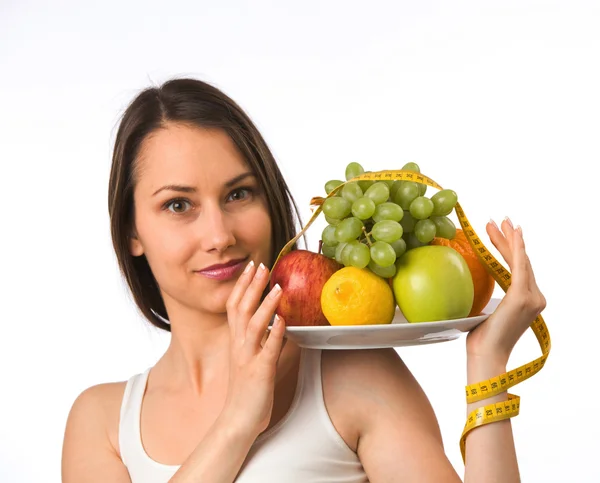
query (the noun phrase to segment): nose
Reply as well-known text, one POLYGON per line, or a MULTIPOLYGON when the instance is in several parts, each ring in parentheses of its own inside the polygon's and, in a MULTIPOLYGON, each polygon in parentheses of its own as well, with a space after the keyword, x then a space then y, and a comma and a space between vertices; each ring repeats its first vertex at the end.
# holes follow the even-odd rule
POLYGON ((205 205, 203 209, 203 213, 199 220, 200 222, 200 236, 202 243, 202 249, 206 251, 210 251, 222 253, 228 248, 234 245, 236 241, 232 228, 233 223, 228 218, 226 213, 224 213, 220 206, 209 206, 205 205))

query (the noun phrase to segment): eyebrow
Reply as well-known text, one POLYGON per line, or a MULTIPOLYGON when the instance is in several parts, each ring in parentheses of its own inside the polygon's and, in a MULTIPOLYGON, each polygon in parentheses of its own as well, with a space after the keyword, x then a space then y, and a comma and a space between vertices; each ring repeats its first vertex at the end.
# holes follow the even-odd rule
MULTIPOLYGON (((175 184, 170 184, 162 187, 155 191, 152 196, 156 195, 162 191, 167 190, 180 192, 187 193, 194 193, 197 191, 195 187, 175 184)), ((245 172, 233 178, 225 183, 224 186, 228 188, 233 186, 246 178, 255 176, 253 172, 245 172)))

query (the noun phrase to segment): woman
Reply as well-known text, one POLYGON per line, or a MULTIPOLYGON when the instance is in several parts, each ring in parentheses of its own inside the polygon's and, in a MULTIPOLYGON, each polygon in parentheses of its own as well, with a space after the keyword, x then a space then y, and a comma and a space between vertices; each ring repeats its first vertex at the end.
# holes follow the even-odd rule
MULTIPOLYGON (((342 351, 303 350, 290 341, 284 344, 285 321, 276 318, 268 338, 264 337, 282 292, 277 286, 266 293, 269 269, 281 249, 294 235, 294 202, 270 151, 251 120, 231 99, 209 84, 183 78, 141 92, 124 113, 115 144, 109 192, 112 238, 119 263, 141 313, 153 324, 171 332, 170 346, 156 365, 124 382, 96 385, 82 392, 72 406, 64 436, 63 482, 286 482, 461 482, 445 454, 436 417, 422 389, 393 349, 342 351)), ((512 285, 496 311, 467 338, 469 384, 504 373, 513 346, 545 305, 526 255, 521 231, 505 219, 501 230, 491 221, 485 229, 512 271, 512 285)), ((520 481, 510 420, 477 428, 467 437, 465 481, 520 481)))

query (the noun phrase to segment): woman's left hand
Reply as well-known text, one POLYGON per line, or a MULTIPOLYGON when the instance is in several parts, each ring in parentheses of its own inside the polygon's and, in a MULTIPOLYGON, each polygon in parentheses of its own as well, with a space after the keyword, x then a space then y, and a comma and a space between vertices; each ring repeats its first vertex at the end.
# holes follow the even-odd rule
POLYGON ((521 227, 515 228, 507 217, 501 224, 502 232, 492 220, 485 228, 492 242, 507 263, 511 273, 511 284, 507 291, 505 296, 494 312, 486 321, 470 332, 467 338, 467 356, 477 359, 490 359, 502 364, 506 364, 515 345, 519 339, 546 306, 546 300, 537 285, 529 259, 526 253, 521 227))

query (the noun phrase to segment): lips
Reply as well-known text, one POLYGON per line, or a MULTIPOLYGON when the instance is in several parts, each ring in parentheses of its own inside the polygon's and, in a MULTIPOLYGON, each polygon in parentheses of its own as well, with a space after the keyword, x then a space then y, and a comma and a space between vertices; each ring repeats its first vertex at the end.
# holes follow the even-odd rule
POLYGON ((244 268, 248 257, 247 258, 233 260, 224 264, 219 264, 208 267, 194 273, 197 273, 211 279, 218 280, 228 280, 234 277, 240 270, 244 268))

